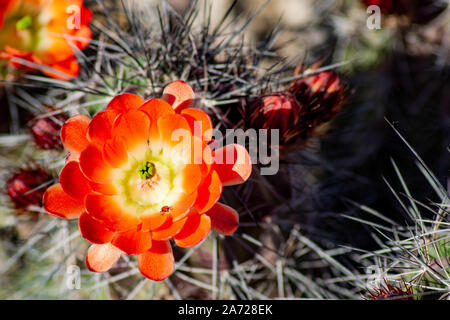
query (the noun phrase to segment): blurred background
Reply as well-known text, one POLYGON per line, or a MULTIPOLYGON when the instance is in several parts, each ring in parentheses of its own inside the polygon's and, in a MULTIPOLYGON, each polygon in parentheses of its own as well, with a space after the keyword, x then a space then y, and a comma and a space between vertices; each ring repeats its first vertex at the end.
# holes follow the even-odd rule
POLYGON ((0 87, 0 173, 4 187, 0 200, 0 297, 20 299, 217 299, 305 298, 324 299, 448 299, 450 291, 449 168, 450 120, 450 8, 447 0, 384 1, 380 0, 236 0, 194 1, 180 0, 88 1, 83 3, 94 12, 91 24, 93 40, 87 49, 76 54, 81 66, 80 75, 68 85, 66 81, 50 79, 39 73, 3 65, 0 87), (91 274, 84 265, 84 253, 88 244, 80 237, 76 223, 49 218, 43 211, 40 200, 45 189, 57 180, 65 155, 58 140, 60 126, 68 116, 79 113, 94 115, 116 94, 126 91, 138 93, 145 97, 160 95, 164 85, 177 78, 188 81, 200 97, 197 106, 210 114, 217 129, 237 128, 280 129, 280 171, 274 176, 261 176, 257 164, 249 183, 224 191, 222 198, 240 212, 241 224, 236 234, 228 238, 213 234, 199 246, 192 249, 175 248, 176 272, 164 282, 156 283, 141 277, 132 258, 121 258, 120 263, 105 274, 91 274), (68 287, 71 265, 81 268, 79 288, 68 287), (141 61, 148 77, 140 75, 131 60, 141 61), (371 28, 374 22, 380 21, 379 28, 371 28))

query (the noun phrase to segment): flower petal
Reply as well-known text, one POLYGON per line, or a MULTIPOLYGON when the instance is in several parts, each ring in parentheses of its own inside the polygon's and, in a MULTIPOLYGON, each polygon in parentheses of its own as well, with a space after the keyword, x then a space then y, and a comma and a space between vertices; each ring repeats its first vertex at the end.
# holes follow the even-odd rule
POLYGON ((141 273, 146 277, 152 280, 156 281, 160 281, 165 279, 173 273, 174 267, 174 259, 171 246, 168 241, 153 241, 152 246, 147 252, 143 253, 138 256, 138 266, 141 273))
POLYGON ((126 146, 124 141, 119 137, 115 137, 115 138, 106 142, 103 147, 103 157, 106 162, 110 165, 115 168, 119 168, 128 161, 128 155, 126 146))
POLYGON ((201 181, 202 175, 201 169, 200 165, 192 164, 187 164, 181 173, 183 178, 182 185, 183 190, 188 194, 189 194, 195 191, 198 187, 201 181))
MULTIPOLYGON (((211 149, 206 142, 203 142, 203 148, 201 161, 201 165, 202 177, 204 178, 209 175, 210 171, 211 171, 212 165, 214 162, 213 154, 211 149)), ((196 163, 198 162, 193 162, 196 163)))
POLYGON ((79 219, 79 227, 82 237, 88 241, 95 244, 102 244, 111 242, 115 233, 107 228, 99 221, 90 216, 88 213, 84 212, 79 219))
POLYGON ((190 210, 196 201, 198 196, 198 194, 196 190, 195 192, 194 192, 190 194, 182 194, 179 198, 177 202, 171 207, 171 215, 174 222, 178 221, 184 218, 188 215, 190 210))
POLYGON ((65 192, 63 190, 60 184, 55 184, 47 189, 43 197, 43 206, 46 211, 50 214, 58 217, 64 219, 74 219, 79 217, 85 210, 83 202, 77 199, 70 196, 65 192))
POLYGON ((190 85, 183 81, 179 80, 171 83, 165 87, 163 94, 163 100, 167 101, 172 106, 174 110, 179 111, 191 106, 193 104, 193 100, 195 96, 193 89, 190 85))
POLYGON ((129 231, 117 233, 111 243, 118 248, 127 254, 130 255, 140 254, 146 251, 150 248, 152 244, 151 233, 149 232, 135 231, 137 230, 131 230, 129 231))
POLYGON ((111 138, 111 132, 113 125, 114 121, 118 115, 118 112, 113 110, 106 110, 96 114, 91 121, 88 128, 87 135, 88 138, 91 143, 101 146, 109 139, 111 138))
POLYGON ((154 212, 156 213, 146 214, 140 217, 141 219, 142 224, 141 229, 144 231, 150 231, 154 230, 158 228, 165 223, 168 218, 169 214, 164 214, 160 212, 154 212))
POLYGON ((66 193, 72 197, 79 199, 80 201, 84 201, 84 197, 92 190, 88 179, 84 175, 81 171, 78 161, 71 161, 66 164, 60 174, 60 183, 62 188, 66 193))
POLYGON ((118 231, 127 231, 135 228, 139 225, 140 221, 136 216, 123 210, 118 203, 116 196, 110 196, 90 193, 92 194, 87 195, 85 201, 86 211, 96 219, 101 221, 108 229, 118 231))
POLYGON ((99 273, 108 271, 117 261, 122 253, 120 250, 109 243, 104 244, 93 244, 89 249, 86 255, 86 264, 89 270, 93 272, 99 272, 99 273))
POLYGON ((12 9, 17 4, 16 0, 5 0, 0 3, 0 22, 3 22, 4 17, 5 13, 6 13, 12 9))
POLYGON ((161 226, 155 230, 152 231, 152 239, 155 240, 168 240, 172 238, 179 233, 182 229, 188 218, 189 217, 185 217, 185 218, 178 221, 174 222, 171 217, 168 217, 165 223, 161 226))
POLYGON ((119 191, 112 183, 103 184, 90 181, 90 185, 93 191, 106 195, 116 195, 120 192, 119 191))
POLYGON ((144 112, 137 110, 132 109, 122 114, 116 119, 114 126, 112 130, 112 135, 121 138, 127 147, 128 150, 145 143, 147 143, 148 139, 149 132, 150 126, 150 119, 144 112))
POLYGON ((211 224, 212 228, 225 235, 231 235, 237 230, 239 223, 239 216, 237 212, 232 208, 224 204, 220 203, 216 203, 210 210, 205 213, 211 218, 211 224))
POLYGON ((80 167, 84 175, 90 180, 99 183, 108 183, 111 179, 111 175, 112 169, 106 162, 103 158, 102 151, 95 145, 91 144, 81 153, 80 158, 80 167))
POLYGON ((204 141, 211 141, 213 133, 213 128, 211 118, 203 111, 199 109, 195 108, 187 108, 182 111, 181 114, 187 121, 191 129, 192 134, 200 138, 204 141))
POLYGON ((211 229, 211 218, 207 215, 203 215, 196 213, 190 215, 187 220, 182 229, 174 238, 177 245, 181 247, 190 247, 194 246, 198 244, 207 237, 211 229))
POLYGON ((157 122, 158 129, 160 134, 161 140, 167 143, 172 146, 176 145, 182 142, 184 144, 190 144, 192 139, 189 125, 184 117, 177 114, 172 114, 174 115, 169 115, 159 118, 157 122))
POLYGON ((195 136, 192 136, 191 145, 180 151, 183 152, 189 152, 185 161, 190 164, 196 164, 200 165, 201 173, 203 178, 209 174, 211 168, 214 161, 212 151, 207 142, 203 141, 199 138, 195 136))
POLYGON ((150 119, 156 122, 159 118, 168 115, 175 114, 175 112, 170 104, 169 104, 165 101, 161 99, 151 99, 147 101, 140 107, 139 106, 139 110, 144 112, 148 115, 150 119))
POLYGON ((35 63, 42 66, 42 68, 37 68, 42 71, 42 73, 56 79, 61 80, 67 81, 71 80, 76 77, 79 73, 80 67, 75 57, 73 56, 64 60, 58 61, 47 66, 41 61, 39 61, 35 58, 32 59, 35 63))
POLYGON ((242 146, 238 144, 231 144, 214 151, 214 158, 215 162, 213 167, 218 173, 223 186, 230 186, 244 183, 250 176, 252 171, 252 166, 251 159, 246 149, 242 146))
POLYGON ((159 132, 157 126, 157 120, 164 116, 170 115, 175 113, 171 105, 169 105, 166 101, 159 99, 150 99, 142 105, 139 109, 147 114, 151 121, 151 124, 149 136, 150 139, 159 139, 159 132))
MULTIPOLYGON (((92 32, 89 28, 88 26, 82 25, 78 31, 73 35, 80 39, 75 41, 75 45, 80 49, 82 50, 86 48, 89 44, 91 38, 92 40, 92 32)), ((83 16, 87 15, 86 12, 90 12, 91 11, 85 8, 84 9, 81 14, 83 16)))
POLYGON ((218 174, 215 170, 212 170, 209 176, 205 178, 205 179, 201 184, 198 189, 198 196, 194 206, 198 211, 199 213, 203 213, 207 211, 212 208, 214 204, 218 201, 221 195, 222 191, 222 184, 218 174))
POLYGON ((144 100, 140 97, 136 95, 129 93, 123 93, 113 98, 108 105, 106 109, 107 110, 112 110, 116 111, 120 113, 126 111, 130 109, 136 109, 141 106, 144 102, 144 100))
POLYGON ((80 153, 87 147, 89 143, 86 136, 90 120, 87 116, 81 114, 70 118, 65 123, 62 127, 60 132, 61 140, 65 148, 71 151, 76 153, 80 153))

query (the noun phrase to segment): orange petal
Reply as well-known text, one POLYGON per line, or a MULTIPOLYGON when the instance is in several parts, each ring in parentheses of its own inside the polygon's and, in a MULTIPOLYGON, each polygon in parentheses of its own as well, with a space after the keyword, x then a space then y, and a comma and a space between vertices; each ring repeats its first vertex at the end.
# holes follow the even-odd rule
POLYGON ((83 202, 70 196, 65 192, 63 190, 60 184, 56 184, 48 188, 44 194, 43 199, 43 206, 46 211, 50 214, 58 217, 64 219, 74 219, 79 217, 85 210, 83 202))
POLYGON ((222 192, 222 184, 220 180, 219 176, 215 170, 212 170, 210 174, 201 184, 198 189, 198 196, 194 206, 198 211, 199 213, 203 213, 211 209, 215 203, 219 200, 222 192))
POLYGON ((119 113, 113 110, 106 110, 96 114, 91 121, 87 132, 87 136, 90 142, 102 146, 107 140, 111 138, 111 132, 113 125, 114 121, 119 113))
POLYGON ((237 212, 232 208, 224 204, 220 203, 216 203, 206 214, 211 218, 211 224, 212 228, 225 235, 231 235, 237 230, 239 223, 239 216, 237 212))
POLYGON ((60 183, 62 188, 66 193, 72 197, 79 199, 80 201, 84 201, 84 196, 92 191, 91 187, 88 179, 84 175, 81 171, 78 161, 71 161, 66 164, 60 174, 60 183))
POLYGON ((169 105, 166 101, 159 99, 151 99, 147 101, 140 107, 139 106, 139 110, 145 112, 149 117, 151 120, 156 121, 161 117, 168 115, 174 114, 175 112, 170 104, 169 105))
POLYGON ((4 17, 5 13, 6 13, 10 10, 17 4, 16 0, 5 0, 0 3, 0 22, 3 22, 4 17))
POLYGON ((140 221, 134 214, 124 211, 119 205, 115 196, 110 196, 98 194, 90 194, 86 196, 85 203, 86 209, 91 216, 100 221, 109 229, 117 231, 127 231, 135 228, 139 225, 140 221))
POLYGON ((157 240, 168 240, 172 238, 180 232, 186 222, 188 218, 189 217, 185 217, 184 219, 174 222, 173 221, 171 217, 169 217, 164 224, 157 229, 153 231, 152 232, 152 239, 157 240))
POLYGON ((82 237, 88 241, 95 244, 102 244, 111 242, 112 239, 115 233, 107 228, 99 221, 90 216, 88 213, 84 212, 79 219, 79 227, 82 237))
POLYGON ((181 142, 190 144, 192 140, 191 137, 190 127, 185 118, 177 114, 173 114, 162 117, 158 119, 157 124, 161 139, 165 142, 171 145, 176 145, 181 142))
POLYGON ((190 210, 196 201, 197 199, 197 191, 194 192, 190 194, 182 194, 178 200, 171 208, 171 215, 174 222, 178 221, 184 218, 188 215, 190 210))
POLYGON ((179 112, 180 111, 191 106, 193 104, 193 100, 195 95, 193 90, 190 85, 183 81, 179 80, 171 83, 164 89, 163 95, 163 99, 172 105, 173 109, 179 112))
MULTIPOLYGON (((71 80, 76 77, 79 73, 80 67, 74 55, 64 60, 53 63, 48 65, 51 69, 46 68, 42 68, 42 73, 56 79, 61 80, 67 81, 71 80)), ((40 61, 36 61, 36 59, 33 59, 35 63, 46 65, 40 61)))
POLYGON ((211 149, 204 141, 202 156, 202 162, 201 166, 202 176, 204 178, 209 175, 209 174, 211 170, 213 162, 214 164, 213 154, 211 149))
POLYGON ((150 248, 152 244, 151 233, 149 232, 144 232, 133 230, 117 233, 111 243, 116 247, 120 249, 127 254, 130 255, 140 254, 146 251, 150 248))
POLYGON ((146 214, 142 216, 141 215, 141 220, 142 224, 141 229, 144 231, 150 231, 154 230, 158 228, 165 223, 168 218, 169 214, 164 214, 160 212, 154 212, 156 213, 146 214))
POLYGON ((171 246, 168 241, 153 241, 152 246, 147 252, 143 253, 138 256, 138 266, 141 273, 146 277, 152 280, 156 281, 160 281, 165 279, 173 273, 174 267, 174 259, 171 246))
POLYGON ((252 170, 252 166, 251 159, 246 149, 242 146, 238 144, 231 144, 214 151, 214 156, 215 162, 213 167, 218 173, 223 186, 228 186, 240 184, 244 182, 250 177, 252 170))
POLYGON ((211 229, 211 218, 207 215, 193 214, 188 217, 181 231, 174 237, 177 245, 181 247, 190 247, 194 246, 198 244, 207 237, 211 229))
POLYGON ((209 116, 203 111, 199 109, 195 108, 187 108, 182 111, 181 114, 187 121, 191 129, 192 134, 200 138, 204 141, 209 141, 212 139, 213 129, 212 122, 209 116))
POLYGON ((80 158, 80 167, 84 175, 90 180, 99 183, 108 183, 110 180, 112 169, 103 159, 102 151, 95 145, 91 144, 81 153, 80 158))
POLYGON ((65 123, 62 127, 60 135, 61 136, 61 140, 65 148, 71 151, 76 153, 80 153, 87 147, 89 143, 86 136, 90 120, 87 116, 81 114, 70 118, 65 123))
POLYGON ((128 155, 125 143, 123 141, 120 137, 115 137, 115 138, 106 142, 103 147, 103 156, 105 161, 110 165, 115 168, 119 168, 128 161, 128 155))
POLYGON ((209 170, 209 168, 205 165, 211 166, 213 163, 212 153, 208 145, 208 143, 203 141, 199 138, 193 135, 190 140, 191 140, 191 144, 185 148, 189 152, 188 156, 190 156, 185 160, 189 160, 185 163, 196 164, 201 165, 202 177, 206 176, 209 170))
POLYGON ((113 110, 119 112, 119 113, 124 112, 130 109, 136 109, 140 107, 144 102, 144 100, 140 97, 136 95, 128 93, 123 93, 113 98, 108 105, 106 110, 113 110))
MULTIPOLYGON (((83 50, 84 49, 89 45, 90 39, 92 39, 92 33, 88 26, 82 25, 78 31, 73 35, 76 37, 81 39, 76 41, 75 40, 75 44, 79 49, 83 50)), ((80 15, 85 15, 84 11, 85 12, 90 11, 86 9, 84 9, 82 14, 80 15)))
POLYGON ((200 165, 192 164, 187 164, 183 170, 182 173, 183 180, 182 185, 183 190, 188 194, 189 194, 195 191, 198 187, 201 181, 202 175, 201 169, 200 165))
MULTIPOLYGON (((93 15, 92 11, 89 9, 85 7, 83 7, 81 13, 81 23, 84 25, 88 25, 92 19, 93 15)), ((81 1, 80 4, 82 4, 81 1)))
POLYGON ((116 195, 120 192, 119 191, 114 185, 110 183, 106 184, 94 183, 96 182, 89 181, 90 185, 93 191, 106 195, 116 195))
POLYGON ((105 272, 111 268, 117 261, 122 253, 120 250, 109 243, 104 244, 93 244, 89 249, 86 256, 86 264, 89 270, 93 272, 105 272))
POLYGON ((140 110, 146 113, 151 120, 151 125, 149 137, 155 139, 159 138, 159 132, 157 128, 157 123, 158 119, 164 116, 173 114, 175 113, 171 105, 169 105, 166 101, 159 99, 150 99, 142 105, 139 109, 140 110))
POLYGON ((116 119, 112 132, 113 136, 121 137, 127 147, 128 150, 145 143, 147 143, 148 139, 149 132, 150 126, 150 119, 144 112, 137 110, 132 109, 122 114, 116 119))

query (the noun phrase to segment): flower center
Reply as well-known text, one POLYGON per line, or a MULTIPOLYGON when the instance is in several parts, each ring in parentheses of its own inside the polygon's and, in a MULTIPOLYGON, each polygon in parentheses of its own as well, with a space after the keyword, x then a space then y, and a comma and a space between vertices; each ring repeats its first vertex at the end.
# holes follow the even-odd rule
POLYGON ((12 12, 7 13, 3 25, 1 26, 0 39, 0 51, 7 45, 13 45, 16 49, 24 51, 32 51, 35 47, 38 40, 39 40, 37 36, 41 26, 39 22, 39 12, 35 12, 24 7, 20 7, 12 12))
POLYGON ((5 45, 12 45, 16 49, 27 52, 33 52, 37 57, 45 62, 50 58, 46 56, 45 52, 55 41, 54 36, 50 35, 50 31, 58 33, 57 28, 59 28, 58 22, 53 22, 54 17, 53 6, 55 1, 18 1, 19 5, 13 5, 13 9, 5 13, 3 24, 0 27, 0 50, 4 50, 5 45))
POLYGON ((138 170, 138 173, 140 177, 142 180, 146 180, 150 179, 154 177, 156 173, 156 169, 154 164, 148 161, 138 170))
POLYGON ((169 208, 175 204, 183 192, 181 171, 184 167, 184 163, 178 160, 176 154, 174 155, 170 149, 163 150, 158 148, 159 144, 155 142, 150 147, 146 144, 129 151, 129 160, 119 168, 114 169, 113 176, 113 183, 118 190, 119 197, 121 204, 126 211, 133 212, 138 216, 151 213, 165 213, 170 212, 169 208))
POLYGON ((19 20, 18 20, 16 24, 16 28, 19 30, 24 30, 29 28, 32 24, 33 20, 31 16, 29 15, 27 15, 25 16, 19 20))

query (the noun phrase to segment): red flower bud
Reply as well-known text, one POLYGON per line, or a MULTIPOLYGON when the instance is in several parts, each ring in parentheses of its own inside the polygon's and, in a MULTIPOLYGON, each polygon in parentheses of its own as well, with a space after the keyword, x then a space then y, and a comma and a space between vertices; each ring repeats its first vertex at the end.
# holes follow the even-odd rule
POLYGON ((52 149, 58 149, 62 148, 60 137, 60 131, 62 123, 64 123, 67 118, 59 114, 58 116, 49 117, 41 118, 36 118, 31 122, 30 131, 33 136, 35 144, 43 149, 47 150, 52 149))
POLYGON ((340 110, 341 110, 346 99, 345 93, 346 89, 337 73, 333 71, 325 71, 319 73, 304 77, 294 83, 290 90, 292 92, 299 104, 303 106, 301 118, 303 124, 307 123, 310 128, 315 129, 320 125, 333 119, 340 110))
POLYGON ((43 195, 47 188, 48 183, 51 178, 46 172, 39 168, 37 169, 27 169, 29 170, 22 169, 17 173, 14 174, 7 182, 7 187, 8 193, 16 208, 23 209, 27 208, 30 205, 41 205, 43 195))
POLYGON ((361 0, 367 6, 375 5, 379 6, 382 13, 387 14, 400 16, 401 15, 407 16, 410 22, 419 23, 426 23, 432 20, 445 10, 448 5, 448 1, 436 0, 361 0))
POLYGON ((294 97, 289 93, 279 92, 281 93, 276 93, 257 99, 252 103, 251 108, 253 112, 250 116, 250 127, 261 129, 276 129, 280 130, 280 139, 285 143, 289 141, 291 136, 297 125, 299 119, 300 107, 294 97))
POLYGON ((403 12, 399 12, 399 9, 401 9, 401 5, 399 7, 399 2, 401 3, 402 1, 403 0, 398 1, 388 0, 362 0, 363 3, 368 7, 372 5, 376 5, 376 6, 380 7, 381 12, 388 14, 398 14, 403 12))
POLYGON ((280 130, 280 145, 292 143, 296 141, 303 145, 315 132, 318 127, 324 123, 333 119, 342 108, 346 99, 345 94, 346 89, 337 73, 333 71, 325 71, 317 74, 306 76, 294 82, 292 86, 284 92, 279 92, 254 99, 246 99, 244 102, 244 118, 246 123, 246 127, 258 129, 276 129, 280 130))

